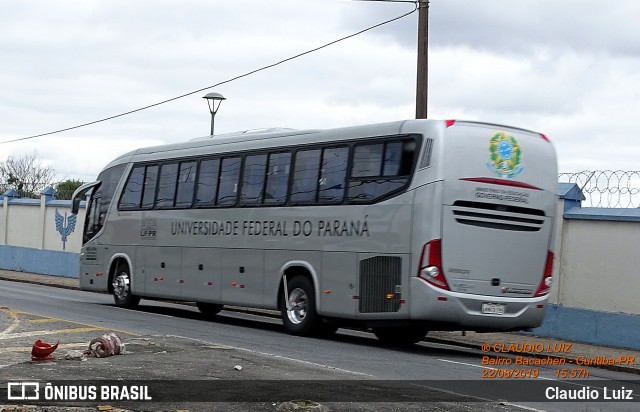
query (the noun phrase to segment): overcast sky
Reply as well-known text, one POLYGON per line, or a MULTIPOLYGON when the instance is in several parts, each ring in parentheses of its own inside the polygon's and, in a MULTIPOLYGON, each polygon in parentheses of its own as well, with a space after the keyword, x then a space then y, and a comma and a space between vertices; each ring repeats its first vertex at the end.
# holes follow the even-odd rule
MULTIPOLYGON (((56 1, 2 0, 0 10, 0 142, 65 128, 111 116, 213 85, 411 11, 414 4, 332 0, 135 0, 62 0, 56 1)), ((478 120, 517 126, 545 133, 556 145, 561 173, 588 170, 639 170, 640 141, 636 122, 640 107, 640 0, 432 0, 430 4, 429 49, 429 118, 478 120)), ((414 118, 418 12, 402 19, 279 66, 142 112, 75 130, 16 143, 0 144, 0 159, 36 152, 64 178, 92 181, 104 165, 118 155, 138 147, 182 141, 208 134, 211 119, 203 95, 213 90, 227 97, 216 117, 216 134, 263 127, 327 128, 414 118)))

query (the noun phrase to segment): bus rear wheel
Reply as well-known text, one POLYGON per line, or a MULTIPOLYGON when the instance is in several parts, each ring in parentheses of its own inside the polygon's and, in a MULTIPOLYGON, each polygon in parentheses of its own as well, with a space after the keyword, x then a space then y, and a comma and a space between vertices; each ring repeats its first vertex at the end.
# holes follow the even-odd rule
POLYGON ((114 301, 116 306, 129 309, 134 309, 138 304, 140 300, 140 297, 134 295, 131 291, 131 277, 129 267, 125 264, 121 264, 116 268, 116 272, 112 281, 114 301))
POLYGON ((196 305, 199 310, 205 319, 213 319, 222 309, 224 305, 208 303, 201 302, 197 302, 196 305))
POLYGON ((414 344, 422 340, 426 335, 428 331, 426 327, 416 326, 404 326, 400 327, 385 327, 373 328, 373 332, 378 339, 382 342, 389 345, 409 345, 414 344))
POLYGON ((281 313, 285 331, 290 334, 300 336, 309 336, 317 334, 320 330, 321 322, 316 312, 315 297, 313 285, 309 278, 302 276, 296 276, 287 282, 287 287, 288 295, 283 293, 283 301, 281 307, 281 313))

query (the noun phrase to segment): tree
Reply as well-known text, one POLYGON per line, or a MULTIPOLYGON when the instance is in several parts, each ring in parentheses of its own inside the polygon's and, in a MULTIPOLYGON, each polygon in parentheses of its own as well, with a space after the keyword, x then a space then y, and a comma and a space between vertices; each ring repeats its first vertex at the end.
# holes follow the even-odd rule
POLYGON ((76 189, 81 186, 84 182, 77 180, 72 179, 68 179, 58 183, 55 188, 56 194, 57 199, 65 200, 69 200, 76 189))
POLYGON ((3 191, 12 188, 19 192, 20 196, 25 197, 38 197, 40 192, 47 186, 51 186, 55 179, 55 172, 52 167, 43 165, 36 151, 31 154, 18 158, 12 156, 8 157, 6 161, 0 162, 0 187, 3 191))

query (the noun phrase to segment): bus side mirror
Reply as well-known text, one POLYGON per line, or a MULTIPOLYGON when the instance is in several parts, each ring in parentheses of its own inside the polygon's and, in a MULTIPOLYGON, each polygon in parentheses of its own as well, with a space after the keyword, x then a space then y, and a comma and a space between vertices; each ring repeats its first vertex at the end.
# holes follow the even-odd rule
POLYGON ((72 206, 71 210, 72 214, 76 214, 77 215, 80 208, 81 199, 78 197, 72 199, 72 206))

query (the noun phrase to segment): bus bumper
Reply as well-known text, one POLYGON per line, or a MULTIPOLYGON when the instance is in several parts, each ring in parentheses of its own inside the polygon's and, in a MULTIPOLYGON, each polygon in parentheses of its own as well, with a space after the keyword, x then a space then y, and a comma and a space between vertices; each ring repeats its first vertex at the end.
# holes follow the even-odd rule
POLYGON ((411 277, 411 296, 409 304, 409 311, 411 320, 420 322, 433 323, 439 327, 431 330, 463 330, 494 331, 528 329, 540 326, 544 318, 548 296, 520 298, 476 295, 448 291, 437 288, 417 277, 411 277), (503 314, 491 314, 483 313, 483 303, 504 310, 503 314))

